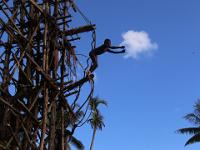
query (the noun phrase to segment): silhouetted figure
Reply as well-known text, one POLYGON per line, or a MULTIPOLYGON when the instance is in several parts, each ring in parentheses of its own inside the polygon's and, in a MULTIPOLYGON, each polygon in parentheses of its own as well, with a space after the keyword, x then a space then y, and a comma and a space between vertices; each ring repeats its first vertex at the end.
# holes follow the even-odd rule
POLYGON ((124 48, 126 47, 122 46, 111 46, 111 41, 110 39, 106 39, 102 45, 90 51, 89 55, 92 61, 92 64, 89 70, 91 73, 98 67, 98 63, 97 56, 102 54, 106 52, 115 53, 113 54, 125 53, 125 49, 124 48), (113 51, 110 49, 124 49, 121 51, 113 51))

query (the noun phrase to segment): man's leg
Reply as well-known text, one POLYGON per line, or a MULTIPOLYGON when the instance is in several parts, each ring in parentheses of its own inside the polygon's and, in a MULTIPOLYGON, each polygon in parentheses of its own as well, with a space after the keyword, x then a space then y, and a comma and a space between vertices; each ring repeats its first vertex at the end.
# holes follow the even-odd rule
POLYGON ((92 72, 98 67, 98 63, 97 56, 91 55, 90 57, 92 61, 92 64, 89 70, 91 72, 92 72))

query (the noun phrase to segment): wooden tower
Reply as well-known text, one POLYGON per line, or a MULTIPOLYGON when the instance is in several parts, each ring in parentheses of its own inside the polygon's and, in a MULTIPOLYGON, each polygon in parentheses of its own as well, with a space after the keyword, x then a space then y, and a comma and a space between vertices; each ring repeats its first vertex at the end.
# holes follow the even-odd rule
MULTIPOLYGON (((73 132, 86 122, 87 118, 88 103, 93 93, 93 75, 85 76, 85 68, 86 64, 81 64, 76 54, 76 46, 73 45, 73 41, 80 39, 77 35, 87 32, 93 33, 93 46, 95 46, 95 25, 89 24, 84 26, 70 27, 73 14, 77 12, 81 14, 86 19, 78 8, 73 0, 0 0, 0 149, 11 150, 42 150, 46 149, 51 150, 67 150, 68 144, 73 138, 73 132), (86 83, 90 86, 90 91, 86 98, 80 96, 81 89, 86 83), (83 68, 82 72, 79 71, 82 77, 77 78, 77 68, 83 68), (69 102, 70 96, 72 100, 69 102)), ((77 143, 81 149, 81 143, 77 143)))

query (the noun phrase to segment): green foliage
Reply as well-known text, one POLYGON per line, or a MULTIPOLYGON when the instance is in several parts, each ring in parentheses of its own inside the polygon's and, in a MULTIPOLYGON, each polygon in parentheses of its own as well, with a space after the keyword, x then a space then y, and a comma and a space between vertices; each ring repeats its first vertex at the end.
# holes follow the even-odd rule
POLYGON ((88 120, 92 128, 94 128, 102 130, 103 127, 105 127, 105 125, 103 121, 103 117, 100 112, 98 108, 99 105, 103 105, 107 106, 107 102, 106 101, 101 99, 97 97, 93 97, 95 98, 90 99, 90 107, 92 111, 92 115, 90 119, 88 120))
POLYGON ((177 131, 177 132, 183 134, 188 134, 193 136, 190 138, 189 139, 185 144, 185 146, 190 145, 188 144, 193 144, 199 142, 200 142, 200 100, 199 100, 195 103, 194 108, 194 112, 192 113, 187 114, 184 118, 190 122, 194 125, 196 126, 194 127, 182 128, 178 130, 177 131))

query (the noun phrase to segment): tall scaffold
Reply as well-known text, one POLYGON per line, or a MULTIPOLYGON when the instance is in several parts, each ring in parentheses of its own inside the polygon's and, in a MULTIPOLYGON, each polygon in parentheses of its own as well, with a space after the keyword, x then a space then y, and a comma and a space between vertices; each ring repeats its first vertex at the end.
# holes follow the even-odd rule
POLYGON ((4 150, 42 150, 46 149, 51 150, 67 150, 70 142, 74 142, 80 150, 84 146, 74 136, 74 132, 80 127, 87 122, 90 115, 88 106, 94 90, 94 86, 93 75, 86 73, 88 65, 87 56, 85 63, 82 63, 77 56, 76 51, 76 46, 72 44, 75 41, 80 41, 80 35, 87 32, 92 32, 92 47, 95 48, 95 25, 90 22, 80 10, 73 0, 1 0, 0 3, 0 149, 4 150), (70 27, 70 23, 73 22, 73 14, 78 13, 87 23, 86 25, 74 27, 70 27), (89 91, 86 97, 80 96, 83 86, 87 84, 89 91))

